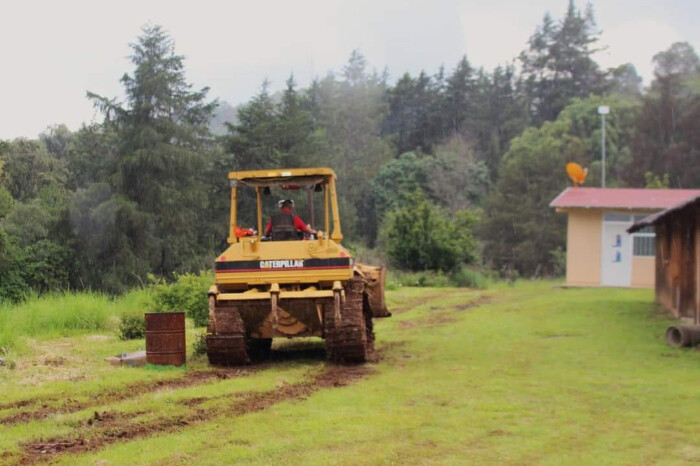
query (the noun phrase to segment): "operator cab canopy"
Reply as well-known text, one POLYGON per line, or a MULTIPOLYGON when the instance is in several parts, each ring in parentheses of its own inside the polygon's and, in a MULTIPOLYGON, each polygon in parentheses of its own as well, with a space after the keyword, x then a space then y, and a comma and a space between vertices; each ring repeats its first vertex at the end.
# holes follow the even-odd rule
POLYGON ((232 188, 240 184, 252 187, 268 187, 288 185, 307 186, 327 183, 331 179, 335 180, 336 176, 333 170, 329 168, 313 168, 309 169, 258 170, 230 172, 228 177, 232 188))
MULTIPOLYGON (((332 232, 329 238, 337 242, 342 240, 335 183, 336 175, 332 168, 304 168, 269 170, 255 170, 230 172, 228 176, 232 191, 231 218, 231 231, 228 243, 237 242, 236 236, 233 230, 237 224, 236 206, 238 188, 242 186, 253 188, 256 193, 258 209, 257 236, 262 241, 263 220, 262 209, 262 196, 270 193, 270 188, 280 187, 284 190, 290 189, 295 190, 300 188, 323 193, 323 230, 327 236, 330 229, 332 219, 332 232)), ((313 212, 313 203, 310 208, 313 212)))

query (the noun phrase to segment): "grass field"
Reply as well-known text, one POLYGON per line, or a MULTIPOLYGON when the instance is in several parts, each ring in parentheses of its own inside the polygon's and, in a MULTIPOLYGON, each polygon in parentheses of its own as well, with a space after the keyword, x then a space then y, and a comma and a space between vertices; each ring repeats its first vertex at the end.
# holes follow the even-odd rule
MULTIPOLYGON (((558 289, 545 282, 522 282, 513 287, 494 285, 488 290, 403 288, 387 293, 393 317, 375 322, 380 360, 375 364, 345 368, 325 364, 320 341, 278 342, 272 363, 235 369, 214 369, 202 358, 189 359, 187 370, 157 371, 106 366, 103 357, 144 348, 144 341, 117 341, 108 316, 91 331, 53 333, 29 332, 12 358, 17 367, 0 369, 0 464, 46 461, 61 464, 387 464, 419 463, 424 464, 679 464, 700 462, 700 351, 671 349, 661 338, 670 320, 652 305, 652 291, 599 289, 558 289)), ((14 328, 36 328, 27 322, 14 328)), ((197 330, 188 328, 189 342, 197 330)))

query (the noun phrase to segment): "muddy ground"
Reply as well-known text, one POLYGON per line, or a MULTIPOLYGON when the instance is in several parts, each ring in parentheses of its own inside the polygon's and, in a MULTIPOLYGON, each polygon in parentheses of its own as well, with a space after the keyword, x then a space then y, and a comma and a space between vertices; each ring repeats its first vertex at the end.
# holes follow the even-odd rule
POLYGON ((177 402, 188 408, 186 414, 164 418, 150 416, 150 420, 140 421, 137 419, 157 413, 145 411, 125 413, 99 409, 105 404, 137 397, 145 393, 189 387, 217 380, 248 376, 266 367, 262 365, 241 369, 198 371, 189 373, 179 379, 132 385, 121 391, 107 391, 94 397, 88 402, 75 402, 70 400, 55 407, 47 406, 47 399, 31 399, 16 403, 0 404, 0 409, 21 408, 20 412, 0 419, 0 424, 9 425, 44 419, 55 414, 76 412, 91 408, 95 409, 93 417, 75 426, 69 434, 21 445, 21 455, 5 453, 0 458, 7 464, 34 464, 48 462, 62 455, 99 451, 106 446, 120 442, 125 442, 159 433, 170 432, 217 418, 239 416, 264 410, 283 401, 303 400, 318 390, 346 386, 372 373, 371 366, 340 366, 328 364, 319 372, 312 373, 302 382, 283 385, 267 391, 254 391, 209 397, 194 397, 177 402))

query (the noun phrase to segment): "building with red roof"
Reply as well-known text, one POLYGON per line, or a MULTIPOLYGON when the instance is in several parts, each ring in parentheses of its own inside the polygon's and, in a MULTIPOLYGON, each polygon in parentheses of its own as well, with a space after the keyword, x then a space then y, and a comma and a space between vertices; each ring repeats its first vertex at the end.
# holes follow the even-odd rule
POLYGON ((566 280, 568 285, 585 286, 654 287, 655 279, 655 234, 653 228, 644 228, 630 234, 626 231, 636 222, 653 213, 661 211, 700 196, 700 190, 568 187, 549 204, 559 212, 567 214, 567 255, 566 280))

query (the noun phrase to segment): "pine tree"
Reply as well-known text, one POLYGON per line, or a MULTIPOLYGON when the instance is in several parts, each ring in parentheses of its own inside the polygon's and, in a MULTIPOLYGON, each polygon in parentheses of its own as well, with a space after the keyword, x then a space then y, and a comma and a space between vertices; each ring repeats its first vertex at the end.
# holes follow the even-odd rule
POLYGON ((208 124, 216 103, 206 101, 208 87, 195 91, 185 78, 183 57, 175 54, 173 41, 160 26, 145 26, 136 42, 131 44, 132 54, 130 58, 134 68, 133 74, 126 74, 120 79, 127 95, 124 103, 89 93, 88 95, 105 114, 105 125, 116 133, 119 143, 111 171, 110 184, 114 195, 104 200, 119 221, 114 224, 116 242, 106 246, 120 249, 109 259, 119 262, 121 267, 113 281, 126 283, 143 278, 147 271, 166 275, 175 271, 196 269, 203 263, 203 246, 196 227, 206 207, 206 195, 202 181, 205 164, 204 154, 210 142, 208 124))
POLYGON ((278 130, 279 146, 285 160, 284 165, 290 167, 295 167, 312 164, 316 155, 310 147, 309 142, 314 129, 311 114, 303 108, 303 99, 296 89, 296 85, 293 75, 286 81, 286 88, 283 93, 278 112, 279 118, 278 130))
POLYGON ((545 121, 553 121, 573 97, 585 97, 589 95, 602 93, 606 88, 605 76, 592 57, 596 50, 593 45, 598 41, 595 21, 591 5, 583 13, 575 7, 574 0, 570 0, 565 16, 560 22, 554 22, 549 14, 545 15, 542 23, 528 41, 528 49, 520 54, 524 90, 529 102, 529 109, 532 123, 538 125, 545 121))
POLYGON ((671 188, 694 188, 700 185, 700 137, 700 62, 697 54, 689 43, 675 43, 669 49, 654 56, 655 70, 655 77, 650 90, 643 98, 643 105, 637 119, 632 154, 632 163, 625 177, 632 186, 644 186, 646 182, 645 175, 649 173, 661 176, 669 175, 671 188))
POLYGON ((449 126, 450 134, 463 134, 472 122, 474 105, 473 99, 474 99, 475 84, 474 71, 465 55, 460 61, 454 71, 447 79, 447 83, 445 93, 445 109, 449 126))

